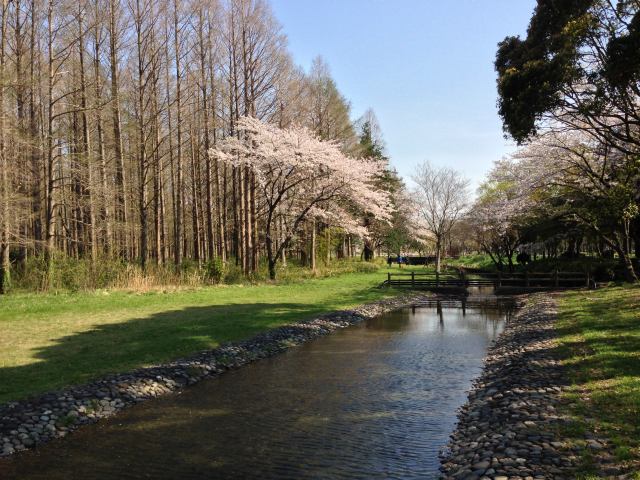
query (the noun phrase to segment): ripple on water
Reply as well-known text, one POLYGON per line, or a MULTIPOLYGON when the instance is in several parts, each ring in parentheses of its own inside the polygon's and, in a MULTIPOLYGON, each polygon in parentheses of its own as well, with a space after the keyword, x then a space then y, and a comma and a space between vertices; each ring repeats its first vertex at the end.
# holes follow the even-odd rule
POLYGON ((131 408, 112 419, 82 429, 70 437, 7 461, 9 478, 45 478, 122 479, 222 479, 226 478, 321 479, 391 479, 436 478, 439 465, 438 454, 456 423, 456 410, 464 401, 472 379, 479 374, 488 344, 500 331, 507 311, 485 302, 467 302, 464 312, 455 302, 428 305, 389 313, 366 323, 311 342, 283 354, 203 382, 181 394, 163 398, 131 408))

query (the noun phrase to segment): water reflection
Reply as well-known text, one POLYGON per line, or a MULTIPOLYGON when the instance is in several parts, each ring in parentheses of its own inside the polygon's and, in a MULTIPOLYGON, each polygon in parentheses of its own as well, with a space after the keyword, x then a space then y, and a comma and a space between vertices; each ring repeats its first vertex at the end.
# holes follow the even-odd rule
POLYGON ((384 315, 368 322, 309 343, 277 357, 260 362, 200 384, 182 394, 139 405, 106 422, 84 428, 68 439, 0 464, 0 478, 173 479, 276 478, 351 479, 394 478, 437 478, 438 452, 454 426, 456 408, 464 402, 471 379, 478 374, 488 343, 501 331, 506 309, 471 297, 465 300, 444 299, 384 315))

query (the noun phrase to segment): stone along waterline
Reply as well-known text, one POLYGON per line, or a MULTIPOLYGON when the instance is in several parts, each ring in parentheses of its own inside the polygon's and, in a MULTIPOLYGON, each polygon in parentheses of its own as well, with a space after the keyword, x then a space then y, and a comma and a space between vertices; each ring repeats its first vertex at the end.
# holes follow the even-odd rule
POLYGON ((206 381, 180 394, 138 405, 109 420, 83 428, 73 436, 3 462, 0 466, 0 478, 68 478, 72 471, 75 478, 330 478, 438 478, 438 454, 454 427, 457 408, 464 403, 472 379, 479 374, 488 345, 500 332, 506 313, 488 305, 468 302, 464 310, 450 301, 389 313, 304 345, 283 354, 206 381))

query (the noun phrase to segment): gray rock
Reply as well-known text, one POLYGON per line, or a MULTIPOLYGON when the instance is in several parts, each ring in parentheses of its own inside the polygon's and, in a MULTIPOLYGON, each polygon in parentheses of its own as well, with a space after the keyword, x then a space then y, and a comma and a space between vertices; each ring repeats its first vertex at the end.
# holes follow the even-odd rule
MULTIPOLYGON (((560 413, 561 394, 567 382, 560 364, 554 356, 556 310, 553 298, 548 295, 537 294, 526 297, 520 310, 508 320, 505 330, 492 344, 486 356, 483 373, 474 383, 467 402, 459 411, 459 421, 446 450, 449 454, 441 456, 442 478, 446 478, 468 465, 472 465, 474 475, 485 469, 481 476, 502 480, 524 479, 529 480, 547 479, 552 480, 575 478, 573 472, 579 463, 580 456, 574 454, 573 445, 558 436, 558 424, 569 422, 560 413)), ((607 463, 606 456, 607 443, 589 433, 586 437, 588 448, 594 452, 594 459, 603 466, 607 463)))
POLYGON ((266 358, 282 352, 290 347, 377 316, 385 312, 421 303, 431 295, 414 293, 387 299, 360 306, 352 310, 330 313, 313 319, 287 325, 262 333, 248 340, 206 351, 162 365, 108 376, 88 384, 42 395, 37 398, 0 405, 0 455, 11 455, 17 451, 43 443, 53 438, 62 437, 81 426, 115 414, 120 410, 136 403, 176 391, 210 376, 221 374, 229 368, 238 367, 261 358, 266 358))

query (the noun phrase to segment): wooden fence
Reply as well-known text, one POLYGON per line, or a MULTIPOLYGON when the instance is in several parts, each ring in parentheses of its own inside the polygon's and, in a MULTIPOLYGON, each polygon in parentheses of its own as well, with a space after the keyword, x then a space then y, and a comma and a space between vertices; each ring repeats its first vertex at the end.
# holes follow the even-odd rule
POLYGON ((509 287, 518 288, 539 288, 552 289, 590 287, 591 283, 590 273, 580 272, 561 272, 557 271, 541 273, 527 271, 510 273, 500 272, 477 272, 469 273, 462 269, 455 272, 448 271, 439 274, 434 272, 422 273, 418 272, 396 273, 388 273, 387 278, 381 285, 391 287, 428 288, 466 288, 472 286, 491 286, 495 288, 509 287))

